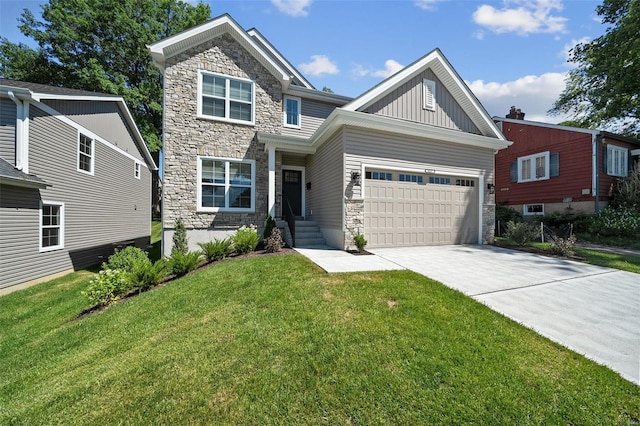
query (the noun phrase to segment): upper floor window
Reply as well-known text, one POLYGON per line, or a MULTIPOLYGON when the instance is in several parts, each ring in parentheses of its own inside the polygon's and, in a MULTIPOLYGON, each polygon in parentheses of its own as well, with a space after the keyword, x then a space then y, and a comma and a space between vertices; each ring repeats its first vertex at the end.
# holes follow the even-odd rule
POLYGON ((518 182, 525 182, 549 179, 549 172, 550 168, 549 165, 550 159, 549 152, 545 152, 523 157, 518 157, 518 182))
POLYGON ((78 151, 78 171, 87 172, 85 173, 93 174, 94 168, 94 140, 87 136, 79 132, 78 151))
POLYGON ((300 128, 301 126, 300 120, 301 112, 301 102, 300 98, 292 97, 288 96, 284 96, 283 100, 284 112, 284 126, 289 127, 300 128))
POLYGON ((40 251, 49 251, 59 249, 64 247, 64 204, 55 202, 43 201, 42 200, 40 212, 40 251))
POLYGON ((217 158, 213 157, 198 157, 197 176, 198 183, 197 194, 197 210, 210 212, 222 211, 251 212, 255 211, 255 161, 217 158))
POLYGON ((135 161, 134 164, 134 176, 136 179, 140 179, 141 173, 141 164, 137 161, 135 161))
POLYGON ((612 145, 607 145, 606 158, 605 165, 606 163, 606 173, 611 176, 626 177, 628 173, 628 156, 629 158, 628 149, 612 145))
POLYGON ((423 79, 423 108, 430 110, 435 110, 435 106, 436 86, 435 81, 427 79, 423 79))
POLYGON ((198 90, 198 116, 206 118, 210 118, 246 124, 254 124, 254 83, 249 80, 201 71, 199 71, 198 90))

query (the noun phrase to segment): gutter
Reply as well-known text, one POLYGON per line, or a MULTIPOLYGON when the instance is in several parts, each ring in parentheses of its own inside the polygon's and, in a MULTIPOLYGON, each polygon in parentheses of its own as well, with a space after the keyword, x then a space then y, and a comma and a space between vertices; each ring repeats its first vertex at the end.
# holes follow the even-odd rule
POLYGON ((594 171, 595 181, 595 213, 600 213, 600 156, 602 140, 602 133, 598 133, 594 134, 592 138, 594 142, 595 156, 595 167, 594 171))

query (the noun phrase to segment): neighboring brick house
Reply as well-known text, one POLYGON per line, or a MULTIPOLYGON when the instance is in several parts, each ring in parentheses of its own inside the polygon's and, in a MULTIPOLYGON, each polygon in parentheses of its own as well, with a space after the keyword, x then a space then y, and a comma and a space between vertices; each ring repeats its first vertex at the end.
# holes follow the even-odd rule
MULTIPOLYGON (((625 177, 638 161, 640 154, 640 141, 603 131, 528 121, 522 119, 493 117, 506 138, 514 143, 508 148, 500 151, 496 156, 496 203, 508 205, 524 215, 540 215, 554 213, 592 213, 604 209, 610 201, 616 179, 625 177)), ((513 108, 509 116, 513 116, 513 108)))
POLYGON ((10 80, 0 78, 0 288, 21 284, 26 285, 98 263, 111 254, 118 245, 135 244, 146 249, 150 242, 151 226, 151 173, 157 169, 123 99, 118 96, 10 80))
POLYGON ((230 234, 242 224, 262 225, 268 212, 275 217, 294 216, 317 225, 325 244, 342 249, 353 247, 353 237, 361 232, 369 240, 369 247, 469 243, 480 243, 492 239, 494 218, 493 188, 495 152, 510 145, 487 113, 438 48, 355 99, 317 90, 255 29, 244 31, 228 14, 148 46, 164 76, 164 124, 163 217, 164 253, 169 252, 176 218, 183 218, 193 249, 197 243, 230 234))

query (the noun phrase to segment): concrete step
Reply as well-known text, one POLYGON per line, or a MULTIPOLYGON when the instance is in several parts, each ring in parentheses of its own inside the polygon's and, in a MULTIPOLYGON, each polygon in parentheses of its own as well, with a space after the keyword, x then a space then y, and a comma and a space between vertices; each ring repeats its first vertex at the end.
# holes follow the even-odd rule
POLYGON ((320 246, 327 245, 323 235, 315 221, 305 220, 296 220, 295 227, 296 237, 295 246, 298 247, 320 246))
POLYGON ((296 242, 295 246, 298 247, 305 247, 322 246, 326 246, 326 242, 324 238, 323 237, 317 238, 300 238, 296 235, 296 242))

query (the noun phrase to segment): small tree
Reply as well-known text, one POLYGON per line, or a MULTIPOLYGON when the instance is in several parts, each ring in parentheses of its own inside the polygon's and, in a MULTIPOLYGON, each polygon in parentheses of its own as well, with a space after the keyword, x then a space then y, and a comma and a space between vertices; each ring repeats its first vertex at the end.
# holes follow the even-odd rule
POLYGON ((188 239, 186 233, 186 229, 181 218, 178 218, 175 222, 175 228, 174 233, 172 239, 173 243, 172 254, 172 258, 176 252, 186 255, 188 252, 188 239))
POLYGON ((270 237, 273 230, 276 226, 276 222, 270 214, 268 214, 266 219, 265 222, 263 233, 263 239, 266 239, 265 240, 270 237))

